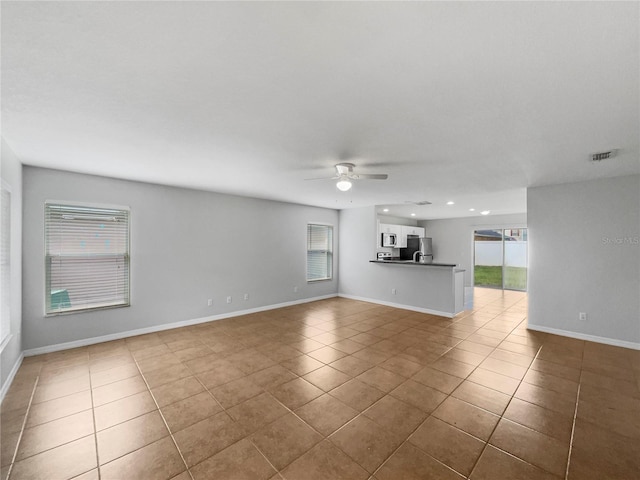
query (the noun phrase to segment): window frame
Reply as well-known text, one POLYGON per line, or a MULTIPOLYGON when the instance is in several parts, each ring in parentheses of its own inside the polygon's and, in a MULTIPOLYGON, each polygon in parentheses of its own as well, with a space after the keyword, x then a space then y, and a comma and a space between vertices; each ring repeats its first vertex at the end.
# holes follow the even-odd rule
POLYGON ((46 200, 44 204, 43 244, 44 262, 44 317, 51 317, 78 314, 109 309, 130 307, 132 294, 131 274, 131 209, 129 206, 72 201, 46 200), (47 211, 49 206, 70 207, 85 209, 121 211, 126 212, 127 226, 126 252, 124 255, 127 267, 127 277, 126 275, 127 289, 126 299, 123 303, 90 306, 61 310, 49 311, 51 299, 49 276, 49 255, 47 251, 47 211))
POLYGON ((305 277, 307 283, 313 283, 333 280, 334 262, 334 226, 335 225, 321 222, 308 222, 306 228, 306 258, 305 263, 306 273, 305 277), (331 232, 331 236, 328 252, 330 259, 327 264, 330 269, 328 277, 309 279, 309 252, 311 251, 309 248, 309 231, 311 226, 327 227, 331 232))

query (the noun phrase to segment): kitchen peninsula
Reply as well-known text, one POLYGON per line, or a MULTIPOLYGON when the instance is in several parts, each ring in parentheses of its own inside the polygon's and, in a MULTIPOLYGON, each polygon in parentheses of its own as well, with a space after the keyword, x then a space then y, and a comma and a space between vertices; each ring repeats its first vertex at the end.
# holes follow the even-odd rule
POLYGON ((412 299, 411 303, 421 311, 451 318, 464 309, 464 269, 458 268, 456 264, 440 263, 424 263, 405 260, 393 259, 389 260, 369 260, 385 270, 384 278, 386 284, 394 296, 398 298, 397 303, 408 303, 405 299, 412 299))

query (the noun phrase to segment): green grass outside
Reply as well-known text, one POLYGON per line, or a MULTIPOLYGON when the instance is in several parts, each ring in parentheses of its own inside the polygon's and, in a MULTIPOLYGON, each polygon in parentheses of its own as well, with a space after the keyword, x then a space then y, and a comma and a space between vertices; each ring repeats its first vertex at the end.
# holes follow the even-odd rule
MULTIPOLYGON (((474 269, 474 282, 476 286, 488 286, 502 288, 502 267, 498 266, 480 266, 476 265, 474 269)), ((521 290, 526 290, 527 269, 524 267, 505 267, 505 288, 521 290)))

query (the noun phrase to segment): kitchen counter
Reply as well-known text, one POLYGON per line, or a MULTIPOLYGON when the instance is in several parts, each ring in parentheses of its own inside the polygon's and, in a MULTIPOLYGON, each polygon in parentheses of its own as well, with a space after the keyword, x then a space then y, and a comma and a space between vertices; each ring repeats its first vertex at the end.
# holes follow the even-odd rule
MULTIPOLYGON (((440 263, 433 262, 431 263, 427 263, 415 262, 412 260, 405 260, 394 259, 390 260, 370 260, 371 263, 388 264, 395 264, 410 265, 428 267, 449 267, 453 268, 458 266, 456 264, 440 263)), ((464 271, 464 269, 459 269, 460 271, 464 271)))
POLYGON ((383 259, 369 260, 369 264, 386 265, 375 269, 384 271, 383 281, 378 285, 380 298, 387 297, 390 305, 411 305, 413 309, 424 312, 451 318, 464 309, 464 269, 455 264, 447 263, 422 263, 409 260, 402 260, 396 256, 389 259, 383 259))

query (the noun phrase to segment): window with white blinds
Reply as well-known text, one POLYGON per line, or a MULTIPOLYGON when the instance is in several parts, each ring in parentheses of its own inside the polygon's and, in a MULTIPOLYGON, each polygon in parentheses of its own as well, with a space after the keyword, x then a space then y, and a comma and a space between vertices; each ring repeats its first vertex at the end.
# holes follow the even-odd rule
POLYGON ((0 346, 10 334, 10 308, 11 296, 10 292, 11 280, 11 194, 7 184, 6 186, 3 181, 0 190, 0 346))
POLYGON ((333 241, 332 237, 333 229, 330 225, 308 224, 307 229, 307 281, 327 280, 332 278, 332 259, 333 241))
POLYGON ((45 205, 46 314, 53 314, 80 311, 99 308, 130 305, 129 272, 130 268, 129 245, 129 210, 63 205, 49 203, 45 205))

